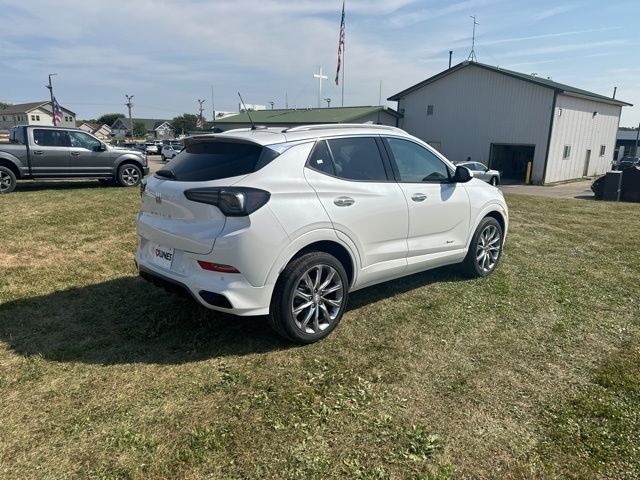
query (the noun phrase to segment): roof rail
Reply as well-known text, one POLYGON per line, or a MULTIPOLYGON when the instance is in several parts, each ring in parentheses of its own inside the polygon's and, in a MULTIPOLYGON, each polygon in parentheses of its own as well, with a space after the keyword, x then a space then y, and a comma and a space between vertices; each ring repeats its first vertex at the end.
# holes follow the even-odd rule
POLYGON ((318 130, 336 129, 349 128, 368 128, 386 130, 397 131, 402 129, 393 126, 370 124, 365 123, 363 124, 324 124, 306 125, 286 128, 282 130, 282 133, 305 131, 318 130))

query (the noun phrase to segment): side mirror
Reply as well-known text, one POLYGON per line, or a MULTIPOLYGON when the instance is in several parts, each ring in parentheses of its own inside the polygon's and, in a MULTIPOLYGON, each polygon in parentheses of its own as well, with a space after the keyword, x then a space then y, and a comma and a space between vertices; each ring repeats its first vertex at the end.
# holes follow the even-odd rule
POLYGON ((466 183, 470 181, 473 177, 473 173, 467 168, 463 166, 457 166, 455 172, 453 179, 454 183, 466 183))
POLYGON ((98 144, 100 145, 96 145, 93 147, 93 151, 95 152, 99 152, 106 151, 106 146, 102 143, 98 144))

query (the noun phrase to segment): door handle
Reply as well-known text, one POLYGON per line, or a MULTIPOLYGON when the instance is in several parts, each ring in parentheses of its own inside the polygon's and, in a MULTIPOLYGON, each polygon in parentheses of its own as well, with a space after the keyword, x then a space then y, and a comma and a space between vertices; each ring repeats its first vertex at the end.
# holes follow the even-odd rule
POLYGON ((71 155, 75 156, 79 156, 80 154, 80 152, 74 151, 73 152, 72 150, 71 155))
POLYGON ((412 195, 411 199, 416 202, 421 202, 427 199, 427 195, 420 193, 416 193, 412 195))
POLYGON ((344 196, 342 196, 335 199, 334 200, 334 204, 337 206, 341 207, 345 207, 353 205, 356 201, 352 198, 344 196))
POLYGON ((38 151, 33 151, 33 154, 36 155, 41 155, 45 152, 41 151, 37 150, 38 151))

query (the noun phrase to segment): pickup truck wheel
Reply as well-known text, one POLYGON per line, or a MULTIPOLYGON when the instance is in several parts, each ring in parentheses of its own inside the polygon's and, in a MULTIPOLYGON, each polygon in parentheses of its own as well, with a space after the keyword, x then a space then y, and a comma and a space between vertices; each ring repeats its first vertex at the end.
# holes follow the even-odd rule
POLYGON ((125 164, 119 167, 118 174, 118 182, 121 186, 126 187, 133 187, 139 185, 142 179, 143 175, 141 169, 137 166, 133 164, 125 164))
POLYGON ((0 166, 0 194, 4 194, 11 193, 15 189, 17 184, 16 177, 13 171, 6 167, 0 166))

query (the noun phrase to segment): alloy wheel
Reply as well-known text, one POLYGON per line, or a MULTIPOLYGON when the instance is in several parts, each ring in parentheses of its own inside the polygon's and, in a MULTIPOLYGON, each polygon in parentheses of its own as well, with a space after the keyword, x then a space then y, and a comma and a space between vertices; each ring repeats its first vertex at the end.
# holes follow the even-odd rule
POLYGON ((296 326, 303 332, 307 334, 316 334, 327 329, 338 317, 343 304, 344 292, 344 286, 339 273, 331 266, 323 264, 313 266, 300 277, 296 285, 291 304, 291 311, 296 326))
POLYGON ((12 179, 10 175, 5 172, 0 172, 0 191, 4 192, 10 190, 12 187, 12 179))
POLYGON ((140 175, 139 171, 135 168, 131 167, 126 167, 122 172, 122 178, 124 183, 129 186, 136 185, 140 179, 140 175))
POLYGON ((495 267, 500 256, 501 240, 501 235, 499 229, 494 225, 487 225, 482 231, 478 239, 476 250, 476 259, 478 267, 485 273, 492 271, 495 267))

